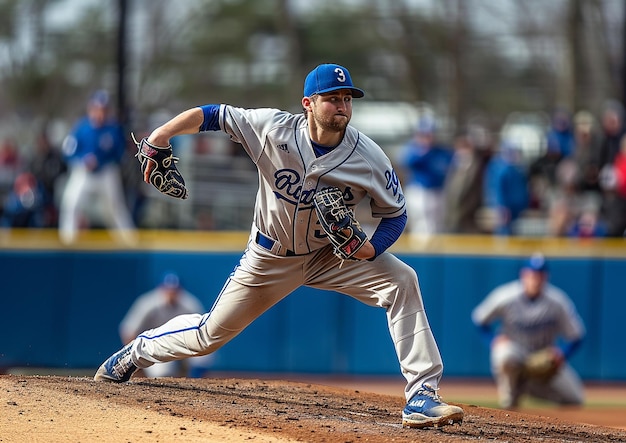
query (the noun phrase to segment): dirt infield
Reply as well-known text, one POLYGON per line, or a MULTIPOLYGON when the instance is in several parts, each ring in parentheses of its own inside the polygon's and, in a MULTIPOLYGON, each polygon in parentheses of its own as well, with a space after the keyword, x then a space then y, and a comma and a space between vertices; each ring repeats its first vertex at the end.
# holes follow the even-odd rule
POLYGON ((178 379, 155 379, 135 378, 128 384, 97 383, 86 377, 15 375, 0 375, 0 442, 65 442, 69 441, 128 442, 171 442, 175 441, 234 442, 404 442, 415 441, 440 443, 474 441, 515 442, 626 442, 626 429, 569 422, 556 417, 498 410, 469 404, 461 404, 466 412, 464 424, 417 431, 400 427, 400 412, 405 400, 399 395, 389 395, 331 386, 300 382, 234 378, 178 379))

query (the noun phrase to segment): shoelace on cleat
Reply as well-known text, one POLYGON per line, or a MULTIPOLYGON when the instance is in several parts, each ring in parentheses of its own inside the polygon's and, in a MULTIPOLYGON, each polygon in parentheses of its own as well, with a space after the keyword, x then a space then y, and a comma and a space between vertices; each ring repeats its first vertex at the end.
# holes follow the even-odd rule
POLYGON ((417 391, 417 395, 422 395, 427 396, 431 398, 437 402, 441 402, 443 401, 439 394, 438 395, 439 388, 434 388, 429 384, 424 384, 422 389, 421 389, 417 391))
POLYGON ((131 348, 130 348, 119 357, 117 362, 112 366, 112 370, 118 378, 122 378, 130 368, 133 365, 132 360, 130 357, 131 348))

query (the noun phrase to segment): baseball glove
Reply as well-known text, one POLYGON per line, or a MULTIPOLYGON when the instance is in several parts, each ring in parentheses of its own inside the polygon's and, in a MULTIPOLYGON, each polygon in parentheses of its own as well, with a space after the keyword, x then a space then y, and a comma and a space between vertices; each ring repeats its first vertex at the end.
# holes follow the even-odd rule
POLYGON ((173 156, 173 152, 171 144, 166 147, 159 147, 150 143, 144 138, 138 142, 135 138, 134 134, 131 134, 133 140, 137 147, 138 151, 136 155, 141 165, 141 173, 145 173, 149 163, 153 163, 154 167, 150 174, 149 181, 158 191, 164 194, 175 198, 184 199, 188 198, 188 192, 183 177, 177 169, 176 164, 178 158, 173 156))
POLYGON ((334 248, 334 253, 343 260, 351 259, 356 260, 353 256, 365 243, 369 239, 361 227, 358 221, 354 218, 354 214, 345 204, 341 190, 335 187, 331 187, 316 192, 314 196, 314 205, 322 228, 327 235, 334 248))
POLYGON ((559 364, 555 358, 553 350, 550 348, 546 348, 530 354, 525 360, 523 368, 523 373, 529 378, 547 381, 553 377, 558 372, 559 364))

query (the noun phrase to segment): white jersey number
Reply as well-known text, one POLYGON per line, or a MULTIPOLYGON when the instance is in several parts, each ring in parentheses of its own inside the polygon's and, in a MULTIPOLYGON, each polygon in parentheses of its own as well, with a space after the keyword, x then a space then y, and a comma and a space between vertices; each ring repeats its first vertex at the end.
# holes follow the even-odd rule
POLYGON ((344 71, 340 68, 336 68, 334 72, 338 73, 337 74, 337 80, 343 83, 344 82, 346 81, 346 77, 344 71))

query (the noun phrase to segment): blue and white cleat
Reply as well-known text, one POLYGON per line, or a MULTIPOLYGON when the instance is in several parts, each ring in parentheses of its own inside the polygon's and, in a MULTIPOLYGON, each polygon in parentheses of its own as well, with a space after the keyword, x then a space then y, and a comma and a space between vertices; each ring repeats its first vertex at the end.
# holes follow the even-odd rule
POLYGON ((128 381, 134 372, 138 369, 131 359, 132 342, 107 359, 99 368, 94 376, 94 381, 104 381, 120 383, 128 381))
POLYGON ((456 423, 462 423, 464 412, 462 408, 444 403, 437 393, 437 389, 428 384, 424 384, 411 399, 406 405, 402 413, 402 427, 412 428, 438 427, 456 423))

